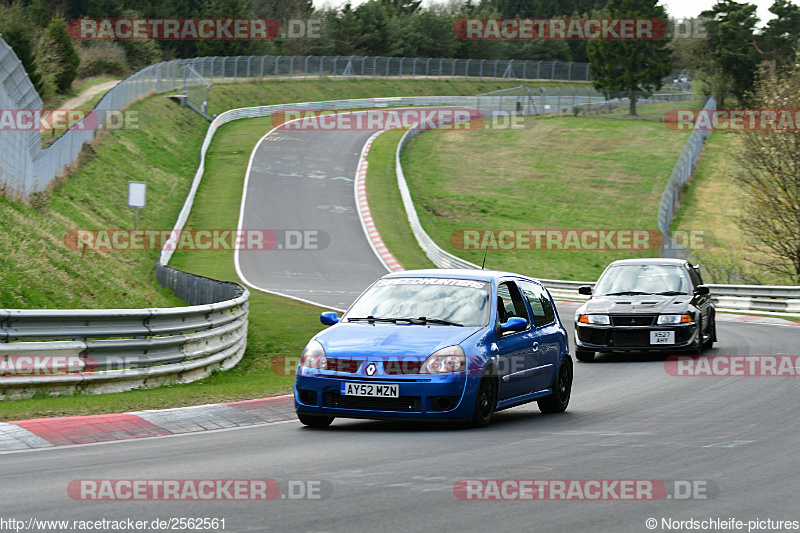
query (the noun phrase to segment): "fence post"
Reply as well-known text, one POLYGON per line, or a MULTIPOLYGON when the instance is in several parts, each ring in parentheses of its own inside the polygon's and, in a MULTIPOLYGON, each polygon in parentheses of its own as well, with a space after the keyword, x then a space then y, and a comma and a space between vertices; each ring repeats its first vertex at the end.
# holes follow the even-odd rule
POLYGON ((465 70, 465 82, 468 78, 469 68, 469 65, 471 61, 471 59, 467 59, 466 61, 465 70))

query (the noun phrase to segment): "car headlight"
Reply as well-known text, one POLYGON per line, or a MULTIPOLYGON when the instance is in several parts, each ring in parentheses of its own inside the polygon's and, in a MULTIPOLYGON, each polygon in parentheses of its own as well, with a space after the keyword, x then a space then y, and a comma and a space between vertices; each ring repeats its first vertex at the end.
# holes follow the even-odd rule
POLYGON ((688 314, 669 314, 665 315, 661 315, 658 317, 657 324, 660 325, 674 325, 688 323, 692 322, 692 317, 688 314))
POLYGON ((428 357, 419 370, 419 374, 448 373, 452 373, 466 370, 466 360, 463 349, 458 345, 453 345, 438 350, 428 357))
POLYGON ((578 316, 578 322, 586 324, 595 325, 610 325, 610 319, 608 315, 596 314, 591 314, 589 315, 583 314, 578 316))
POLYGON ((327 361, 324 349, 318 341, 311 339, 302 352, 300 357, 299 366, 307 368, 313 368, 321 370, 327 370, 327 361))

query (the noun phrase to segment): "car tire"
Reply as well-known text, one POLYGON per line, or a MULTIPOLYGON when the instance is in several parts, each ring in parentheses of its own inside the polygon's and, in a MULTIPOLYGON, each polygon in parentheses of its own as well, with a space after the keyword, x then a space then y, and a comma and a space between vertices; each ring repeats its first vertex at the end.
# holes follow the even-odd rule
POLYGON ((575 350, 575 355, 578 360, 584 362, 592 362, 595 357, 595 351, 589 350, 584 349, 577 346, 575 350))
POLYGON ((497 402, 497 384, 495 376, 490 372, 484 372, 480 379, 476 396, 476 402, 471 427, 486 427, 491 423, 497 402))
POLYGON ((540 412, 547 413, 560 413, 566 411, 570 399, 573 380, 573 371, 572 362, 569 356, 565 356, 562 360, 559 366, 556 378, 553 384, 553 394, 537 401, 540 412))
POLYGON ((703 342, 702 348, 706 349, 712 349, 713 345, 716 340, 716 324, 715 318, 711 318, 711 323, 709 329, 709 336, 707 341, 703 342))
POLYGON ((329 426, 334 419, 334 417, 328 416, 320 416, 314 415, 298 414, 298 418, 301 423, 311 428, 325 428, 329 426))

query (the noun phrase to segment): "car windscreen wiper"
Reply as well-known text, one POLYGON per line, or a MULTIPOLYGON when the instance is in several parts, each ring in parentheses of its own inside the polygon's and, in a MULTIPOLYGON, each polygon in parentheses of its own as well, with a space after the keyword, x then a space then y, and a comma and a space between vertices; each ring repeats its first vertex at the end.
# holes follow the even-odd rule
POLYGON ((347 321, 388 322, 394 323, 401 322, 406 322, 417 325, 429 323, 457 326, 464 326, 461 324, 445 320, 422 317, 417 318, 399 317, 375 317, 370 315, 366 317, 348 317, 347 321))
POLYGON ((463 324, 457 323, 450 321, 442 319, 419 317, 418 321, 419 320, 425 323, 430 323, 455 326, 463 327, 463 324))
POLYGON ((410 318, 378 317, 370 316, 364 317, 348 317, 347 320, 350 321, 358 321, 381 322, 387 322, 396 323, 399 321, 408 322, 416 324, 420 324, 425 323, 418 319, 410 318))
POLYGON ((680 295, 686 295, 687 293, 680 291, 665 291, 663 292, 656 293, 654 294, 661 295, 671 296, 680 295))
POLYGON ((614 296, 621 295, 619 296, 626 295, 624 296, 633 295, 649 295, 654 293, 635 291, 623 291, 621 292, 608 293, 604 295, 607 296, 614 296))

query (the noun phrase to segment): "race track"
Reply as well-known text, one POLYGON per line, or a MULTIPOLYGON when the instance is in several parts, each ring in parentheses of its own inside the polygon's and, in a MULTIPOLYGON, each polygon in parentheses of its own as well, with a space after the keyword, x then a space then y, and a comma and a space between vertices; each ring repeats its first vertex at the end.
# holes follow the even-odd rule
MULTIPOLYGON (((800 520, 796 497, 800 491, 798 380, 788 377, 675 377, 665 370, 665 355, 626 355, 599 356, 595 363, 576 363, 572 401, 566 414, 542 415, 534 403, 498 413, 489 429, 466 429, 456 426, 348 420, 337 419, 328 430, 310 430, 295 420, 245 428, 0 454, 4 517, 68 520, 206 518, 226 519, 224 531, 328 532, 483 531, 497 532, 612 532, 687 531, 691 529, 663 527, 662 519, 727 519, 754 520, 800 520), (271 501, 77 501, 67 491, 70 482, 85 479, 268 479, 277 481, 286 497, 289 482, 316 482, 323 499, 277 498, 271 501), (668 490, 662 498, 648 501, 463 501, 453 492, 460 479, 657 480, 668 490), (687 484, 703 488, 684 499, 674 488, 687 484), (656 529, 645 527, 648 518, 656 518, 656 529)), ((342 309, 369 283, 387 271, 367 241, 355 210, 352 181, 363 145, 372 132, 284 132, 276 129, 256 147, 245 193, 242 228, 324 230, 331 238, 324 250, 277 250, 240 253, 239 267, 251 286, 342 309)), ((706 355, 796 354, 800 329, 788 326, 717 322, 719 341, 706 355)), ((559 313, 571 336, 574 305, 560 304, 559 313)))
MULTIPOLYGON (((327 430, 311 430, 294 421, 242 429, 2 454, 3 506, 5 516, 68 520, 133 519, 147 520, 186 517, 225 518, 225 531, 327 532, 468 531, 518 532, 523 531, 647 531, 645 520, 662 518, 800 519, 796 504, 800 483, 797 448, 800 444, 796 380, 788 377, 702 378, 670 377, 664 370, 664 356, 643 355, 632 359, 605 356, 595 363, 576 363, 572 403, 563 415, 541 415, 534 404, 499 412, 490 428, 476 430, 420 424, 338 420, 327 430), (288 481, 317 481, 323 499, 297 501, 279 498, 265 502, 197 501, 157 502, 135 501, 75 501, 66 493, 70 481, 83 479, 271 479, 279 482, 285 495, 288 481), (492 479, 652 479, 662 481, 671 490, 675 480, 704 483, 706 499, 660 499, 656 501, 461 501, 452 492, 459 479, 492 479)), ((798 337, 795 327, 718 323, 721 342, 710 354, 774 354, 790 352, 798 337)), ((560 309, 567 323, 574 307, 560 309)))

